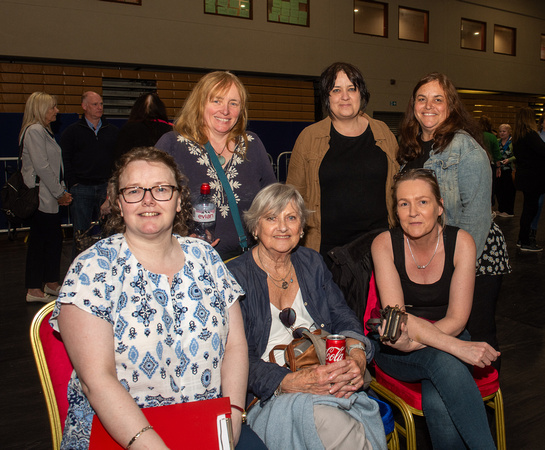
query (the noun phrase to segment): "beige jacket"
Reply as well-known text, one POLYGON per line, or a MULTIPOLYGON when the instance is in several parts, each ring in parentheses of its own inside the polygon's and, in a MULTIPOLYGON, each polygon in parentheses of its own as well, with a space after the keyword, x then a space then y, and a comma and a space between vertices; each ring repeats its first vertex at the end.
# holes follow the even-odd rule
MULTIPOLYGON (((290 160, 287 179, 287 183, 298 189, 305 201, 306 207, 315 212, 310 215, 307 225, 307 229, 303 245, 319 252, 321 240, 321 224, 319 168, 324 157, 329 148, 331 120, 329 117, 307 127, 301 132, 294 146, 290 160)), ((398 146, 396 138, 385 123, 373 119, 366 114, 362 116, 368 120, 377 145, 386 154, 388 161, 388 173, 385 187, 390 226, 394 226, 393 203, 391 192, 393 184, 393 178, 399 168, 396 158, 398 146)))

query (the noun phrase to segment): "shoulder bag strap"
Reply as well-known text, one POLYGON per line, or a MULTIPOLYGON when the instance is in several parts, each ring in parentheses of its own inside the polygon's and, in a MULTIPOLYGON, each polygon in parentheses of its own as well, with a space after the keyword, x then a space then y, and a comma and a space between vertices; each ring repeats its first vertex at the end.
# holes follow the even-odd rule
POLYGON ((319 361, 321 365, 325 365, 326 361, 325 362, 326 356, 326 343, 323 336, 320 334, 316 334, 312 333, 307 330, 303 330, 303 335, 310 339, 313 344, 319 361))
POLYGON ((224 171, 214 150, 209 141, 204 145, 207 151, 210 159, 217 173, 219 179, 227 196, 228 201, 232 216, 239 238, 240 245, 243 251, 247 251, 248 247, 247 238, 243 227, 235 197, 224 171))
POLYGON ((26 133, 28 129, 28 125, 23 132, 21 139, 21 140, 19 143, 19 151, 17 164, 19 171, 22 167, 22 157, 24 146, 24 140, 26 133))
MULTIPOLYGON (((24 148, 24 139, 27 131, 30 126, 30 125, 25 128, 21 140, 19 144, 19 153, 17 167, 18 165, 18 170, 21 171, 22 169, 22 156, 24 148)), ((36 173, 35 178, 35 185, 40 183, 40 178, 36 173)))

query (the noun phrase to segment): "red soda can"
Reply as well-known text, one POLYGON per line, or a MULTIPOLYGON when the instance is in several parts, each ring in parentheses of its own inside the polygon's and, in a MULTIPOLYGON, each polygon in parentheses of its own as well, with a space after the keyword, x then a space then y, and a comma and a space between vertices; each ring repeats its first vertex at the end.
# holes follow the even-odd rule
POLYGON ((326 339, 326 365, 335 362, 340 361, 345 359, 346 347, 346 337, 342 335, 328 335, 326 339))

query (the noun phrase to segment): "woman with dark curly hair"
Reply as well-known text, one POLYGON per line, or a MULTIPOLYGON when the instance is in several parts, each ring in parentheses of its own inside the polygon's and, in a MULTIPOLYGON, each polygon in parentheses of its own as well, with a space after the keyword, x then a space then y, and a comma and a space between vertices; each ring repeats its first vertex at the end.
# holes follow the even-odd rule
POLYGON ((244 292, 227 270, 215 250, 203 240, 187 237, 187 223, 192 215, 186 179, 179 171, 173 158, 161 150, 150 147, 136 149, 122 156, 108 187, 113 210, 108 225, 115 234, 99 242, 79 255, 68 271, 51 320, 53 326, 59 330, 75 370, 68 386, 69 409, 61 448, 88 448, 93 416, 97 415, 108 432, 122 447, 167 449, 161 438, 152 428, 140 408, 230 396, 235 443, 240 438, 242 415, 238 408, 244 405, 248 372, 247 347, 238 299, 244 292))
MULTIPOLYGON (((498 349, 495 321, 495 310, 503 275, 510 272, 507 250, 504 237, 499 227, 493 222, 490 203, 492 186, 492 178, 490 161, 482 145, 482 130, 465 108, 453 83, 445 74, 435 72, 422 77, 414 88, 401 126, 398 159, 404 171, 413 168, 427 168, 435 172, 441 190, 448 225, 459 227, 471 235, 476 244, 477 268, 472 310, 467 327, 473 340, 484 341, 498 349)), ((492 364, 499 369, 499 358, 492 364)))
POLYGON ((325 69, 320 78, 320 94, 328 117, 304 129, 296 141, 290 160, 287 182, 295 187, 304 198, 307 208, 314 211, 308 222, 308 231, 302 244, 321 253, 329 267, 333 263, 327 252, 335 247, 347 244, 369 231, 394 224, 390 194, 394 176, 398 168, 396 160, 397 140, 385 123, 372 118, 364 112, 370 97, 364 78, 359 69, 349 63, 337 62, 325 69))

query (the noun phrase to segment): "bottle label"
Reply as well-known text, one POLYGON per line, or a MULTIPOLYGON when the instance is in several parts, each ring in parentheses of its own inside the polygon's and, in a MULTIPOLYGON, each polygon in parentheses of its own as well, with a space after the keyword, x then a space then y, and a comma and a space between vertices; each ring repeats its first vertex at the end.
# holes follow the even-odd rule
POLYGON ((215 209, 211 211, 199 211, 195 209, 194 210, 193 218, 195 222, 215 222, 216 220, 216 211, 215 209))

